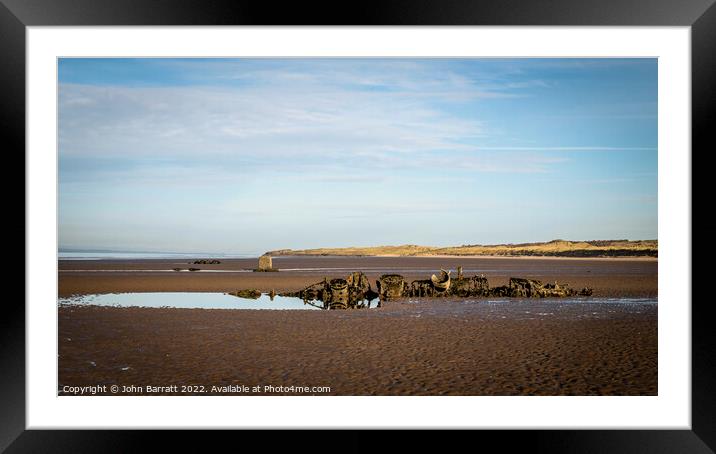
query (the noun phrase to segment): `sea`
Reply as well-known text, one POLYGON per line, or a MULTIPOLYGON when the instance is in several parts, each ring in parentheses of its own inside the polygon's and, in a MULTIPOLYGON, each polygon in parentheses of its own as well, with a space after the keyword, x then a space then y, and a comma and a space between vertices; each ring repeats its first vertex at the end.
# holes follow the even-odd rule
POLYGON ((122 260, 145 259, 183 259, 206 258, 218 259, 241 258, 254 258, 260 256, 262 253, 243 254, 209 253, 179 252, 155 252, 121 251, 96 251, 58 250, 58 258, 61 260, 106 260, 111 259, 122 260))

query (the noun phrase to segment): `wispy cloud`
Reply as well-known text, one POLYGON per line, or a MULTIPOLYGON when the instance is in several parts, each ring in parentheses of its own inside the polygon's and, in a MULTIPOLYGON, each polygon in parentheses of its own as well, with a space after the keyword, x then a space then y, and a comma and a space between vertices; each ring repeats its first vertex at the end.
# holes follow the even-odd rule
POLYGON ((619 152, 642 151, 657 151, 657 147, 614 147, 592 146, 560 146, 542 147, 538 146, 532 147, 527 146, 523 147, 483 147, 477 146, 472 148, 472 150, 495 151, 521 151, 536 152, 540 151, 553 152, 619 152))
POLYGON ((481 121, 458 118, 422 103, 388 94, 356 93, 338 90, 324 93, 268 90, 240 90, 209 88, 139 88, 82 86, 69 84, 61 86, 60 105, 60 153, 69 156, 125 155, 138 154, 143 156, 228 153, 255 156, 262 154, 280 157, 294 154, 331 154, 378 150, 400 152, 461 148, 461 140, 478 137, 484 132, 481 121))
POLYGON ((528 224, 531 238, 582 237, 593 231, 597 237, 630 236, 629 232, 657 231, 655 225, 639 226, 642 219, 653 220, 653 206, 641 195, 655 194, 656 165, 655 72, 636 61, 610 61, 426 59, 215 59, 80 60, 60 65, 59 105, 60 237, 65 243, 120 248, 124 245, 162 245, 167 249, 262 250, 343 243, 348 238, 381 245, 392 242, 441 243, 521 241, 528 224), (604 202, 603 192, 639 194, 620 205, 604 202), (542 206, 560 206, 558 211, 533 209, 542 206), (601 219, 597 227, 592 209, 595 205, 601 219))

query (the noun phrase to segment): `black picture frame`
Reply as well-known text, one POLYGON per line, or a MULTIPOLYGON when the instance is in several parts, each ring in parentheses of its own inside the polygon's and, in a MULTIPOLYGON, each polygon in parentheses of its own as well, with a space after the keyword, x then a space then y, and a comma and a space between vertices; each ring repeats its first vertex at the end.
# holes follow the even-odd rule
MULTIPOLYGON (((713 126, 716 122, 716 9, 713 0, 495 0, 484 2, 468 1, 389 0, 380 2, 324 3, 285 2, 279 5, 267 1, 165 0, 0 0, 0 124, 3 130, 3 147, 8 155, 25 156, 25 27, 44 26, 297 25, 425 25, 458 26, 463 25, 690 26, 692 39, 692 149, 714 149, 713 126)), ((461 432, 450 436, 473 446, 499 446, 510 451, 516 448, 553 452, 594 452, 707 453, 716 451, 716 379, 712 352, 716 351, 716 341, 707 315, 709 300, 703 299, 692 306, 692 430, 597 430, 497 431, 461 432)), ((180 446, 182 451, 208 450, 210 446, 235 438, 232 432, 128 431, 53 431, 25 430, 25 307, 21 300, 8 298, 4 303, 0 348, 0 452, 133 452, 149 446, 148 440, 180 446)), ((332 450, 353 451, 373 449, 376 445, 365 432, 333 431, 330 442, 315 443, 315 433, 308 431, 275 437, 259 434, 260 440, 272 449, 292 448, 308 442, 314 451, 322 446, 332 450)), ((425 433, 414 431, 398 440, 403 451, 406 442, 424 444, 425 433)), ((392 441, 383 441, 381 447, 390 449, 392 441)), ((247 435, 240 434, 243 444, 247 435)))

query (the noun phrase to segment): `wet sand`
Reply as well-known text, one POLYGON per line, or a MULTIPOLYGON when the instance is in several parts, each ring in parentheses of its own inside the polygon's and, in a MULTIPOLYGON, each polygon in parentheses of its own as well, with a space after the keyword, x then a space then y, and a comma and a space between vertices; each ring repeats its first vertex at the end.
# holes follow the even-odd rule
MULTIPOLYGON (((381 308, 349 311, 288 311, 89 307, 59 307, 59 390, 65 386, 122 385, 147 386, 204 385, 203 394, 224 394, 211 386, 329 386, 331 391, 299 394, 362 395, 657 395, 657 304, 561 303, 549 300, 472 300, 419 300, 386 302, 381 308)), ((590 285, 600 297, 656 297, 658 263, 654 260, 452 258, 326 257, 274 258, 275 267, 303 270, 272 273, 246 273, 239 270, 254 268, 256 260, 228 260, 219 265, 198 265, 203 269, 237 271, 232 273, 140 271, 127 270, 159 270, 188 265, 186 261, 61 261, 59 277, 59 295, 140 291, 228 291, 244 288, 295 290, 324 278, 342 276, 353 270, 363 270, 373 279, 390 269, 409 278, 422 278, 440 268, 463 266, 467 275, 482 271, 494 286, 504 284, 510 276, 565 282, 576 288, 590 285)), ((298 394, 294 392, 262 391, 258 394, 298 394)), ((121 394, 154 394, 145 390, 121 394)))
POLYGON ((190 265, 188 260, 86 260, 64 260, 59 263, 59 296, 94 293, 172 291, 228 292, 248 288, 255 288, 262 291, 295 291, 328 277, 343 277, 351 271, 364 270, 373 285, 380 273, 395 272, 402 274, 409 280, 427 278, 442 267, 448 269, 463 266, 465 275, 484 273, 488 278, 491 286, 505 285, 510 277, 522 277, 567 283, 573 288, 592 287, 595 296, 612 297, 656 297, 658 287, 658 262, 654 259, 600 259, 532 258, 398 257, 279 257, 273 259, 274 267, 287 271, 264 273, 245 272, 256 267, 256 259, 238 259, 224 260, 218 265, 190 265), (171 268, 191 266, 202 269, 197 272, 173 272, 171 268))
MULTIPOLYGON (((425 301, 416 302, 389 302, 379 309, 344 311, 286 311, 73 307, 59 309, 59 386, 108 385, 163 386, 201 385, 205 394, 223 394, 211 386, 329 386, 330 392, 297 394, 361 395, 657 395, 657 304, 563 304, 538 300, 506 303, 425 301)), ((291 392, 267 392, 242 394, 296 394, 291 392)), ((128 394, 148 394, 145 390, 128 394)))

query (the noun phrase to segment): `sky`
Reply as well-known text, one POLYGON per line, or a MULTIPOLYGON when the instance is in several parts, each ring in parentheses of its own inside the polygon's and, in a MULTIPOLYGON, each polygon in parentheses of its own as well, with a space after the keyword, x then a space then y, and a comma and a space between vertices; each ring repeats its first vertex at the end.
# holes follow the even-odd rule
POLYGON ((208 59, 101 59, 63 58, 58 61, 59 95, 59 242, 62 249, 200 252, 252 254, 275 249, 412 244, 437 246, 534 242, 554 240, 657 239, 657 59, 208 59))

